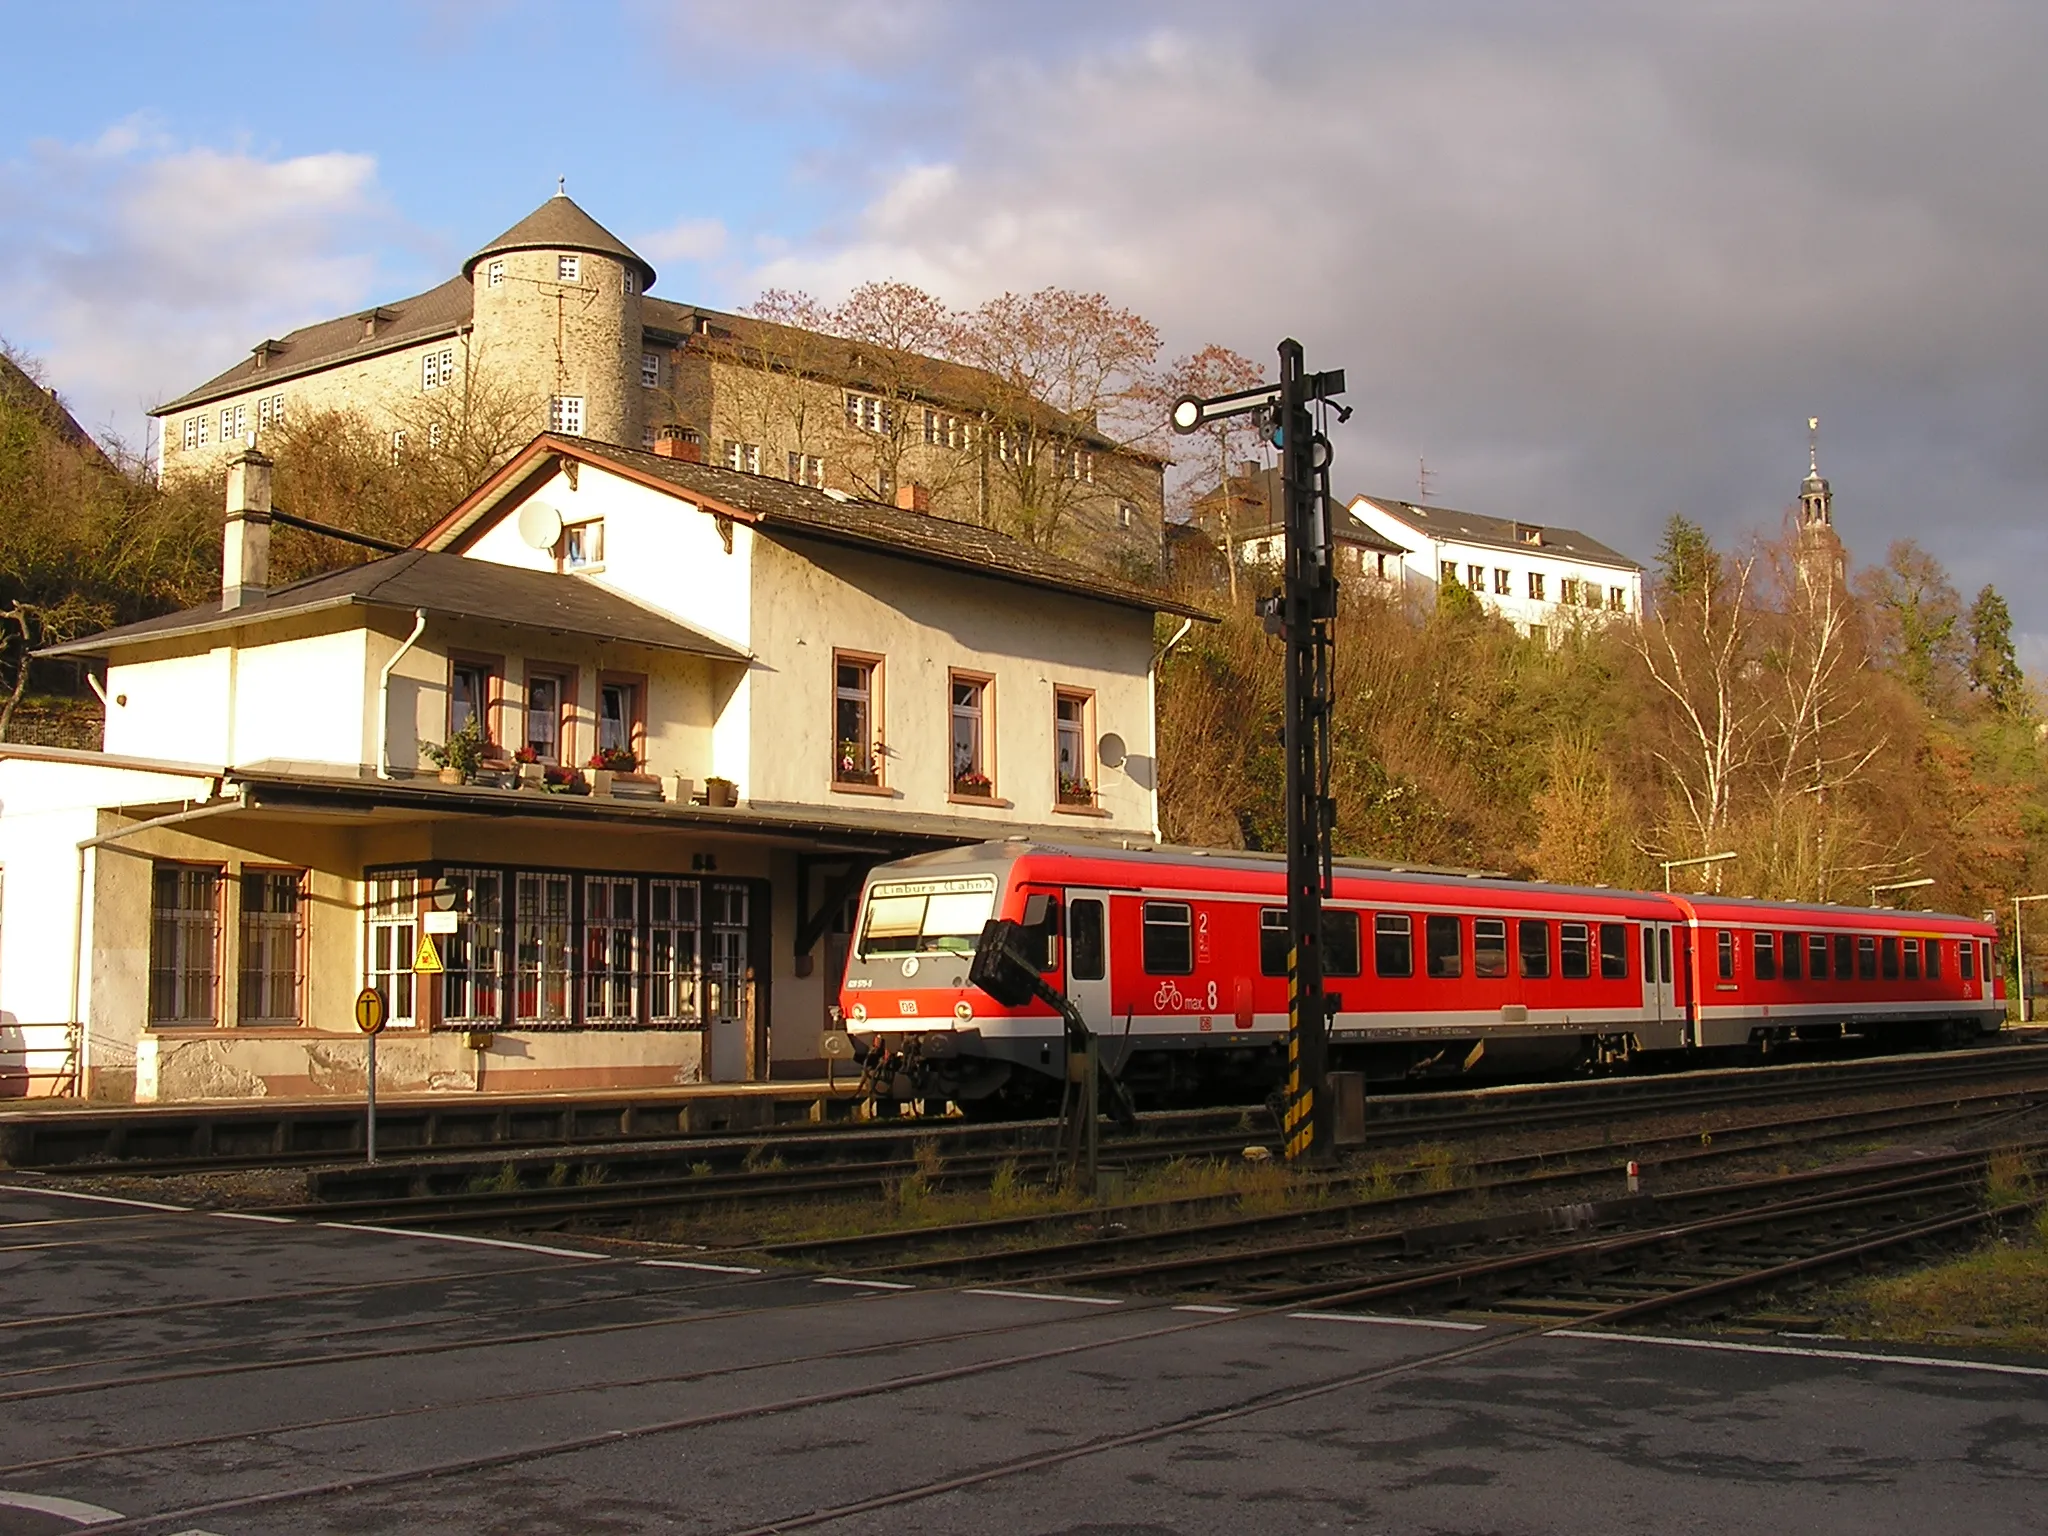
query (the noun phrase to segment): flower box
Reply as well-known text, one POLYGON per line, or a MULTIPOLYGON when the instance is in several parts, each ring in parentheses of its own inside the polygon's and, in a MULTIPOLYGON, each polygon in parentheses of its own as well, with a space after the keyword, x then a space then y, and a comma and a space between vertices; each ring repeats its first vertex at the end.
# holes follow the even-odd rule
POLYGON ((737 787, 735 782, 729 779, 715 776, 706 780, 706 806, 725 808, 732 808, 737 806, 737 787))
POLYGON ((978 799, 992 799, 994 795, 993 781, 986 775, 978 772, 969 772, 956 775, 953 781, 952 792, 955 797, 978 799))
POLYGON ((611 790, 612 798, 660 802, 664 798, 662 778, 658 775, 636 772, 613 772, 611 790))
POLYGON ((1062 776, 1058 782, 1057 803, 1062 806, 1093 808, 1096 802, 1094 788, 1087 780, 1062 776))

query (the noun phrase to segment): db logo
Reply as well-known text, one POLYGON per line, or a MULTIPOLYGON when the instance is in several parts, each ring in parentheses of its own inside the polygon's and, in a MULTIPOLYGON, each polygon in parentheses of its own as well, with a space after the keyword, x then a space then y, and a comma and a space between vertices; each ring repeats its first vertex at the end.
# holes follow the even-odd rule
POLYGON ((908 1016, 915 1016, 918 1011, 917 1002, 913 999, 899 999, 899 1013, 908 1016))

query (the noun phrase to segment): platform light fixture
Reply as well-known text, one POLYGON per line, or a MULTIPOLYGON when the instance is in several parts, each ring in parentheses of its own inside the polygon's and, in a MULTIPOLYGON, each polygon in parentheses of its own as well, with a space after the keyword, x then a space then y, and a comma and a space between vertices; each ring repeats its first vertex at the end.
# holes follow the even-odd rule
POLYGON ((1715 864, 1735 859, 1739 856, 1734 850, 1695 857, 1664 861, 1660 861, 1660 866, 1663 872, 1665 894, 1671 893, 1671 871, 1676 868, 1715 864))
POLYGON ((1880 894, 1930 886, 1936 883, 1934 877, 1923 877, 1903 881, 1871 885, 1870 890, 1870 905, 1874 907, 1878 904, 1877 899, 1880 894))

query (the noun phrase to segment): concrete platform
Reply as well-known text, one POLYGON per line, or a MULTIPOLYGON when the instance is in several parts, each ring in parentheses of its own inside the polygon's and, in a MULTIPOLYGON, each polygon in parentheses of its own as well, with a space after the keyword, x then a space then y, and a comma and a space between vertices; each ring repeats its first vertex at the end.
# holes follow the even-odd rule
MULTIPOLYGON (((604 1142, 676 1134, 727 1133, 856 1117, 855 1073, 825 1080, 693 1085, 611 1093, 425 1094, 378 1097, 379 1152, 604 1142)), ((109 1106, 41 1100, 37 1106, 0 1110, 0 1165, 25 1168, 230 1157, 348 1155, 364 1148, 364 1103, 330 1097, 109 1106)))

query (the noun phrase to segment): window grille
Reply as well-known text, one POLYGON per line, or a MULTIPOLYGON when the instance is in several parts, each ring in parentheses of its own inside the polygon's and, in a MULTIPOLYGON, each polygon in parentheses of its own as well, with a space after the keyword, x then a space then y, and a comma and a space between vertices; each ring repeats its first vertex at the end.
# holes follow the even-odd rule
POLYGON ((238 1024, 245 1026, 281 1026, 301 1023, 303 910, 303 871, 245 871, 241 880, 238 1024))
POLYGON ((219 908, 221 873, 217 868, 176 864, 157 864, 153 870, 150 959, 150 1023, 166 1025, 210 1025, 218 1022, 219 908))

